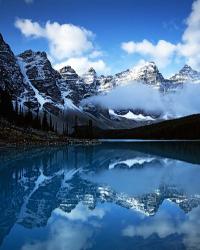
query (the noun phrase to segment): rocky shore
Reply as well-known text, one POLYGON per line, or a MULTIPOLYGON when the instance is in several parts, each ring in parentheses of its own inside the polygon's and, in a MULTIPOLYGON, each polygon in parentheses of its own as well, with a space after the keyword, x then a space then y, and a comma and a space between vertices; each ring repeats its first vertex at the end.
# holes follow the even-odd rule
POLYGON ((88 145, 98 144, 100 143, 98 140, 94 139, 79 139, 61 135, 51 132, 37 131, 39 130, 19 128, 13 125, 14 126, 1 126, 0 129, 0 148, 11 147, 16 147, 21 145, 24 146, 28 145, 33 146, 46 146, 53 145, 51 146, 60 145, 77 145, 81 144, 88 145))

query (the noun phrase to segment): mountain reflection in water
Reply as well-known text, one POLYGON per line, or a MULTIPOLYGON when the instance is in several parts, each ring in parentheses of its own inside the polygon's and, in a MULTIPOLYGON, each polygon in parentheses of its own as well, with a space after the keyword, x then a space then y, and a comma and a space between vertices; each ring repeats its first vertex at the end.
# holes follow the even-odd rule
POLYGON ((200 146, 199 142, 189 143, 157 143, 108 142, 93 146, 78 146, 23 148, 0 151, 0 249, 8 250, 12 249, 29 250, 56 250, 107 249, 200 249, 200 155, 200 146))

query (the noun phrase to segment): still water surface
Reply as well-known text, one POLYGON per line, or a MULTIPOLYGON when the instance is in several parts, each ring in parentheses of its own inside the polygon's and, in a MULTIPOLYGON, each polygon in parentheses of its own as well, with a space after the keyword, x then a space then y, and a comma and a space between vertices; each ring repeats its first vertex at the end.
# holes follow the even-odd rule
POLYGON ((200 249, 200 143, 167 143, 150 142, 146 143, 120 142, 105 142, 95 146, 78 146, 26 148, 4 150, 0 150, 0 250, 84 250, 88 249, 97 250, 168 249, 189 249, 193 250, 200 249))

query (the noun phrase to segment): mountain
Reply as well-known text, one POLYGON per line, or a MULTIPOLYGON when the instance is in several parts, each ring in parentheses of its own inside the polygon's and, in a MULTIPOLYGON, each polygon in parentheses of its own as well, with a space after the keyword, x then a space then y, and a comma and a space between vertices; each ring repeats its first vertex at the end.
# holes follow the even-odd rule
POLYGON ((115 75, 103 76, 98 76, 94 68, 91 68, 84 74, 80 77, 71 66, 66 66, 57 71, 52 66, 45 52, 35 52, 31 50, 26 51, 17 56, 15 56, 10 47, 4 40, 0 34, 0 88, 8 90, 12 96, 13 100, 17 100, 21 106, 30 108, 34 111, 41 111, 45 110, 64 122, 64 115, 69 112, 80 117, 83 122, 88 122, 91 118, 96 126, 107 129, 114 128, 130 128, 156 122, 162 118, 160 114, 150 113, 143 110, 128 109, 108 110, 92 103, 84 104, 84 99, 101 94, 105 94, 118 86, 123 86, 129 84, 134 84, 134 81, 138 81, 157 89, 163 93, 171 91, 178 91, 178 87, 187 82, 191 82, 200 83, 200 73, 194 70, 186 64, 179 72, 169 79, 165 79, 154 62, 148 62, 141 66, 134 67, 133 69, 128 69, 115 75))
POLYGON ((60 70, 60 74, 63 80, 61 82, 60 86, 61 92, 65 91, 66 87, 68 90, 68 95, 65 97, 69 98, 77 105, 84 99, 97 93, 97 85, 98 81, 96 71, 92 68, 91 68, 81 77, 76 73, 74 69, 71 68, 71 66, 66 66, 61 69, 60 70), (65 89, 62 88, 63 84, 65 85, 65 89))
POLYGON ((96 87, 97 83, 97 74, 95 70, 93 69, 95 68, 90 68, 83 76, 83 81, 88 85, 96 87))
POLYGON ((60 74, 62 78, 62 79, 59 84, 60 90, 63 96, 63 98, 67 98, 71 99, 73 103, 77 105, 84 97, 85 94, 87 93, 85 85, 83 81, 78 75, 75 71, 75 70, 70 67, 72 66, 66 66, 60 69, 60 74))
POLYGON ((12 94, 13 98, 16 98, 22 94, 25 90, 23 79, 23 76, 21 72, 20 68, 14 55, 9 45, 5 43, 5 42, 1 34, 0 35, 0 87, 3 89, 7 88, 10 92, 12 94))
POLYGON ((60 90, 58 86, 58 82, 61 77, 59 73, 52 68, 50 61, 49 61, 45 52, 33 52, 32 50, 28 50, 17 56, 18 63, 24 78, 24 82, 26 86, 27 93, 25 93, 24 99, 21 100, 25 102, 25 105, 30 105, 34 109, 40 108, 45 108, 46 110, 55 114, 59 114, 59 109, 63 102, 60 90))
POLYGON ((200 72, 197 71, 192 69, 190 66, 186 65, 184 65, 184 67, 176 74, 170 78, 170 80, 176 83, 182 84, 183 83, 200 83, 200 72))
POLYGON ((145 84, 152 86, 161 90, 163 89, 166 82, 167 81, 162 75, 159 71, 155 63, 153 62, 147 62, 142 66, 134 67, 132 70, 128 69, 115 75, 112 77, 101 79, 100 80, 103 86, 99 86, 102 90, 111 89, 116 86, 130 84, 131 81, 139 81, 145 84))
POLYGON ((144 83, 145 84, 153 86, 159 88, 165 83, 165 80, 161 73, 159 71, 155 63, 153 62, 149 62, 144 65, 140 67, 136 67, 131 70, 128 70, 121 73, 115 75, 116 82, 121 83, 119 82, 123 82, 125 83, 129 81, 140 81, 144 83))

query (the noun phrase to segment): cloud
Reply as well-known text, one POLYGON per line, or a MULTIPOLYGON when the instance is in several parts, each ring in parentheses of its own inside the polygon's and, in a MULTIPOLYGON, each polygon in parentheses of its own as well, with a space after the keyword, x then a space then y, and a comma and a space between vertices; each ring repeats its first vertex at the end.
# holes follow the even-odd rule
POLYGON ((92 32, 82 27, 76 26, 72 24, 60 24, 56 22, 49 22, 51 21, 46 22, 45 26, 43 27, 37 22, 33 22, 29 19, 16 19, 15 25, 26 37, 45 38, 48 40, 49 44, 50 53, 55 59, 60 60, 75 56, 79 56, 83 54, 88 51, 93 49, 92 39, 94 35, 92 32))
POLYGON ((44 35, 44 31, 40 25, 36 22, 32 22, 31 20, 27 19, 18 19, 15 21, 15 25, 22 33, 24 35, 27 37, 33 37, 37 38, 38 37, 42 37, 44 35))
POLYGON ((145 39, 141 42, 133 42, 135 41, 124 42, 121 44, 121 48, 126 52, 129 54, 132 54, 137 53, 143 56, 148 57, 149 57, 157 63, 160 67, 164 67, 170 63, 176 49, 176 46, 173 44, 164 40, 159 40, 157 44, 153 44, 149 41, 145 39))
POLYGON ((103 74, 107 74, 109 71, 109 69, 105 62, 101 59, 95 60, 90 60, 89 58, 85 57, 72 57, 74 58, 69 58, 69 59, 60 63, 54 65, 54 68, 58 70, 67 65, 69 65, 73 68, 74 68, 77 73, 81 75, 86 72, 89 68, 93 67, 97 72, 103 74))
POLYGON ((187 83, 183 88, 179 88, 177 92, 171 93, 164 95, 161 94, 158 89, 155 89, 150 86, 134 81, 130 81, 127 85, 123 86, 119 86, 115 88, 109 92, 105 95, 100 95, 88 98, 82 102, 83 105, 87 103, 93 103, 96 105, 100 105, 109 109, 137 109, 146 111, 151 113, 158 113, 165 117, 179 117, 188 115, 198 113, 200 112, 200 101, 199 97, 200 93, 200 86, 197 84, 187 83))
POLYGON ((194 1, 194 2, 192 6, 192 11, 186 21, 187 27, 183 34, 182 39, 182 43, 178 44, 178 48, 179 52, 180 55, 186 58, 188 64, 193 67, 199 70, 200 66, 200 48, 199 43, 200 45, 200 0, 194 1))
POLYGON ((114 109, 119 109, 117 108, 123 109, 132 108, 139 109, 143 109, 147 110, 152 111, 160 109, 164 109, 163 104, 160 97, 160 93, 156 90, 151 87, 145 85, 135 81, 136 82, 130 81, 128 85, 124 86, 119 86, 115 88, 105 95, 100 95, 86 99, 84 102, 91 102, 95 104, 98 104, 107 108, 114 109))

